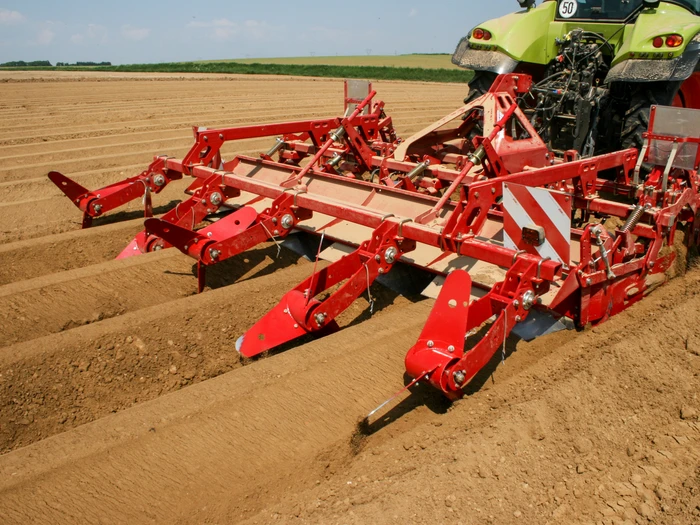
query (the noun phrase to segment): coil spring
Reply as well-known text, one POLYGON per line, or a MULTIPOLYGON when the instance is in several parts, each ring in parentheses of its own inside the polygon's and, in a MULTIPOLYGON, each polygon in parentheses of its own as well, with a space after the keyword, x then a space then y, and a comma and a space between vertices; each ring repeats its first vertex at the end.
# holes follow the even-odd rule
POLYGON ((643 215, 647 208, 637 204, 621 229, 623 233, 630 231, 636 226, 641 219, 643 215))

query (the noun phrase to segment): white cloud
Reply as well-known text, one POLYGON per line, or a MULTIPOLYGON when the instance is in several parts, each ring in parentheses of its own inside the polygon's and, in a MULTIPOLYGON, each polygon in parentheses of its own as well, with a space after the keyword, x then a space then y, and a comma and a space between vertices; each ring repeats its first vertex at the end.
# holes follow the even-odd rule
POLYGON ((0 8, 0 25, 12 25, 20 23, 25 20, 25 16, 19 12, 15 11, 11 11, 4 8, 0 8))
POLYGON ((37 35, 36 42, 39 45, 47 45, 51 44, 53 40, 56 35, 55 32, 48 28, 43 28, 45 29, 40 30, 37 35))
POLYGON ((232 21, 225 18, 219 19, 214 19, 208 22, 198 21, 194 21, 187 24, 187 27, 198 28, 226 27, 236 27, 237 23, 232 21))
POLYGON ((417 16, 418 12, 419 11, 415 8, 411 8, 408 15, 409 17, 413 17, 417 16))
POLYGON ((237 37, 260 39, 266 39, 272 36, 278 32, 276 28, 263 21, 251 20, 246 20, 242 22, 233 21, 226 18, 221 18, 208 21, 193 21, 187 24, 187 28, 196 30, 214 40, 221 41, 231 40, 237 37))
POLYGON ((129 25, 123 25, 122 28, 122 36, 128 40, 139 41, 146 39, 150 34, 151 30, 148 28, 140 28, 129 25))
POLYGON ((70 37, 71 42, 77 45, 88 44, 105 44, 108 40, 108 31, 106 27, 98 24, 88 24, 88 25, 83 32, 74 34, 70 37))

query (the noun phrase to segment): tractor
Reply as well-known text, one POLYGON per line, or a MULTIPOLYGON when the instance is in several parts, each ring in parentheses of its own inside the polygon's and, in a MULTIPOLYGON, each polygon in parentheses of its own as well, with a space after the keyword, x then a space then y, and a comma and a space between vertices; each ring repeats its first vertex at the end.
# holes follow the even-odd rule
POLYGON ((664 105, 700 109, 700 0, 546 0, 539 5, 533 0, 518 0, 523 10, 476 25, 460 42, 452 58, 454 64, 475 71, 465 104, 487 93, 498 74, 523 73, 533 77, 536 85, 519 102, 535 129, 552 150, 561 155, 572 150, 585 157, 632 147, 641 148, 644 142, 642 135, 648 128, 651 105, 664 105))

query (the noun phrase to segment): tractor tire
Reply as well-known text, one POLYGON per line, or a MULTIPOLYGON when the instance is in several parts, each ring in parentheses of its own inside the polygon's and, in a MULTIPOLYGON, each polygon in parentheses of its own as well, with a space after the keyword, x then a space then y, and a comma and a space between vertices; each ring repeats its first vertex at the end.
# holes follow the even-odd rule
POLYGON ((468 85, 469 87, 469 92, 467 96, 464 100, 464 104, 467 104, 489 91, 497 75, 494 73, 483 71, 478 71, 468 85))
POLYGON ((654 83, 644 84, 637 87, 632 95, 629 108, 625 114, 622 132, 620 138, 622 149, 633 148, 641 149, 644 143, 642 134, 647 131, 649 122, 650 110, 651 105, 673 105, 675 99, 680 87, 680 82, 668 82, 664 83, 654 83))
MULTIPOLYGON (((497 75, 493 73, 484 71, 477 71, 473 79, 469 83, 469 92, 467 96, 464 100, 465 105, 480 97, 489 91, 497 75)), ((476 136, 482 135, 483 131, 481 123, 477 122, 473 127, 467 136, 471 141, 476 136)), ((467 117, 467 115, 463 115, 463 119, 467 117)))

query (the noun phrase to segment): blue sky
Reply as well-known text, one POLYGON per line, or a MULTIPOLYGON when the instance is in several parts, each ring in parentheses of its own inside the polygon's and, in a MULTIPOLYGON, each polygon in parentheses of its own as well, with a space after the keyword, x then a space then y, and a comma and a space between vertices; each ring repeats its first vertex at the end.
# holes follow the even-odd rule
POLYGON ((114 63, 133 63, 257 57, 385 54, 425 52, 453 52, 460 37, 478 22, 519 9, 516 0, 456 0, 436 1, 354 0, 350 2, 329 2, 263 0, 243 2, 236 0, 185 1, 83 0, 42 0, 0 1, 0 63, 12 60, 89 61, 110 61, 114 63))

